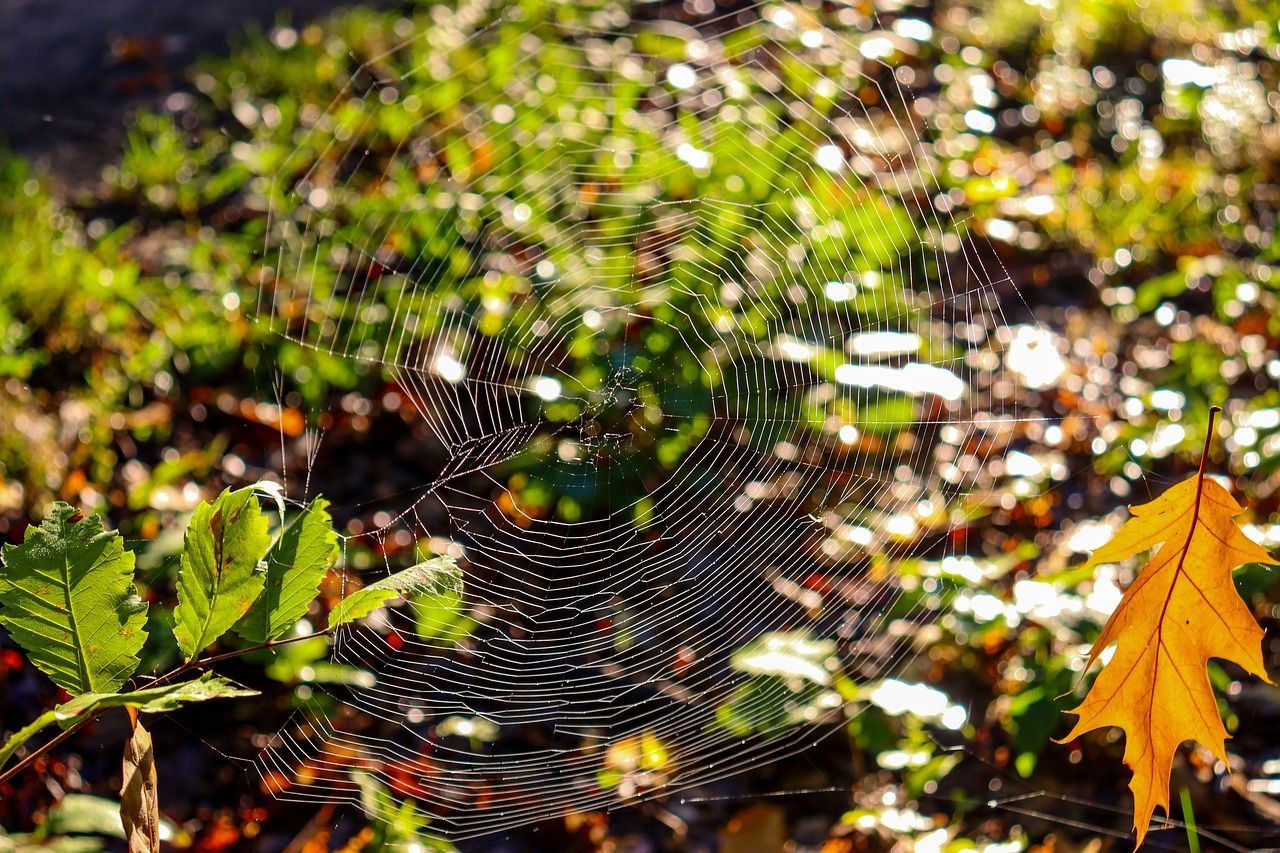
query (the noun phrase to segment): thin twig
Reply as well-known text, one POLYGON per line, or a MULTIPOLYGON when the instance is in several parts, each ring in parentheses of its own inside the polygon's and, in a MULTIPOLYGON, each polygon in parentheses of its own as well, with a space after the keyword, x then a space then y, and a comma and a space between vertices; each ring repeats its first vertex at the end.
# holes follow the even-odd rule
MULTIPOLYGON (((146 686, 151 687, 168 682, 186 673, 204 669, 214 664, 248 654, 331 634, 333 629, 327 628, 320 631, 294 637, 271 641, 250 647, 235 650, 187 662, 154 679, 146 686)), ((0 784, 4 784, 16 775, 29 767, 45 754, 74 735, 98 717, 105 709, 100 709, 91 713, 52 739, 36 748, 12 767, 0 774, 0 784)))
POLYGON ((254 652, 267 650, 286 645, 331 634, 333 628, 326 629, 308 634, 271 641, 250 647, 235 650, 208 657, 195 659, 183 664, 151 681, 148 686, 156 686, 172 680, 186 673, 206 668, 213 664, 243 656, 254 652))
POLYGON ((39 759, 43 755, 72 736, 102 712, 98 710, 82 720, 33 751, 8 770, 0 774, 0 784, 3 784, 39 759))

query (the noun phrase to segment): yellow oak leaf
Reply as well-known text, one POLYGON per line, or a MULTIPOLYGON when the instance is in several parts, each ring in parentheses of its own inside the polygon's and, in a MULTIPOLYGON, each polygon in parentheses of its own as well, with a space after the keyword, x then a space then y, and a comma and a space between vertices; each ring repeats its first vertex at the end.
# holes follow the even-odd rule
POLYGON ((1262 547, 1245 536, 1234 520, 1245 510, 1222 485, 1204 476, 1204 464, 1198 474, 1172 487, 1149 503, 1129 508, 1132 516, 1108 543, 1096 551, 1086 565, 1113 563, 1156 548, 1149 561, 1126 591, 1089 653, 1089 667, 1114 643, 1115 652, 1074 712, 1079 719, 1065 741, 1101 727, 1116 726, 1125 730, 1124 762, 1133 771, 1134 825, 1141 846, 1156 806, 1169 813, 1169 780, 1175 751, 1183 741, 1193 740, 1205 745, 1225 763, 1225 731, 1207 674, 1209 658, 1229 660, 1267 681, 1261 651, 1263 632, 1233 586, 1232 569, 1244 563, 1276 563, 1262 547))

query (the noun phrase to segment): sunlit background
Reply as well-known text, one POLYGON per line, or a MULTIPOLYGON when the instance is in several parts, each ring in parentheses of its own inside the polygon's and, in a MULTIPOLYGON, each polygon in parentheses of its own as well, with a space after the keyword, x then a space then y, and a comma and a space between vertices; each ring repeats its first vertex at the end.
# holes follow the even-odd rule
MULTIPOLYGON (((760 476, 725 476, 718 499, 740 539, 772 512, 809 517, 764 591, 791 620, 723 652, 729 686, 710 712, 721 736, 746 739, 821 728, 818 745, 632 808, 604 810, 601 801, 651 793, 684 773, 679 739, 646 729, 592 752, 588 807, 468 843, 462 849, 980 850, 1127 849, 1131 816, 1118 732, 1060 744, 1087 648, 1138 565, 1076 569, 1140 503, 1194 470, 1212 404, 1226 407, 1210 456, 1214 471, 1251 507, 1250 536, 1280 546, 1280 315, 1277 311, 1280 6, 1239 2, 689 3, 408 4, 292 14, 249 31, 228 11, 229 39, 183 40, 181 15, 142 37, 119 19, 84 63, 106 81, 102 107, 65 109, 53 88, 0 111, 11 149, 0 161, 0 530, 11 542, 57 498, 106 515, 137 551, 150 599, 171 604, 176 540, 159 534, 224 485, 278 478, 292 495, 325 493, 349 537, 344 569, 355 577, 432 554, 476 555, 456 519, 496 506, 495 528, 528 532, 614 518, 663 536, 663 489, 712 439, 740 446, 760 476), (480 25, 506 8, 541 29, 486 53, 480 25), (717 435, 726 406, 755 432, 717 435), (761 293, 740 285, 754 276, 786 285, 761 293), (613 232, 602 209, 636 213, 613 232), (648 302, 645 324, 618 308, 648 302), (850 470, 885 488, 850 488, 850 470)), ((280 802, 274 795, 317 782, 305 759, 264 778, 247 763, 298 710, 338 721, 344 692, 372 689, 377 663, 334 656, 323 638, 229 669, 266 695, 210 721, 192 710, 156 732, 173 839, 203 850, 359 848, 374 837, 433 850, 433 827, 376 809, 280 802)), ((1209 668, 1232 739, 1230 769, 1196 746, 1174 766, 1175 827, 1151 835, 1148 846, 1252 849, 1274 845, 1280 802, 1280 692, 1218 664, 1209 668)), ((116 797, 119 768, 91 734, 0 793, 0 844, 112 844, 100 798, 116 797)), ((543 747, 535 726, 501 725, 477 711, 417 719, 431 740, 482 755, 543 747)), ((11 732, 52 702, 53 687, 0 637, 1 726, 11 732)), ((503 619, 472 596, 415 624, 438 647, 467 656, 503 619)), ((318 784, 428 801, 422 780, 352 757, 318 784)), ((1277 580, 1247 567, 1237 584, 1268 632, 1263 655, 1276 673, 1277 580)), ((621 655, 647 617, 620 598, 601 632, 621 655)), ((698 649, 671 636, 672 684, 699 671, 698 649)))

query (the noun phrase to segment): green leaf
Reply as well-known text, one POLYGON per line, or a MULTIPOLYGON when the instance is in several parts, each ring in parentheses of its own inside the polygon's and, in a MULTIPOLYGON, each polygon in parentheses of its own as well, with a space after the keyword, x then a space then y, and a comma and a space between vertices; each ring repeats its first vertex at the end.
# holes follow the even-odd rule
POLYGON ((256 656, 262 665, 264 674, 271 679, 287 684, 308 683, 346 685, 368 690, 377 685, 376 675, 366 670, 328 661, 329 643, 325 636, 315 636, 305 640, 276 646, 269 651, 257 652, 256 656))
POLYGON ((360 792, 360 806, 370 821, 372 832, 368 849, 375 851, 406 849, 411 846, 436 853, 457 853, 457 848, 448 841, 425 832, 430 820, 411 799, 397 800, 385 785, 372 774, 362 771, 353 771, 351 775, 360 792))
POLYGON ((334 607, 329 616, 329 628, 351 622, 368 615, 384 603, 407 592, 423 592, 431 594, 439 594, 461 588, 461 575, 454 560, 442 557, 423 562, 364 587, 345 598, 334 607))
MULTIPOLYGON (((113 800, 84 794, 68 794, 50 810, 45 824, 38 830, 45 840, 45 845, 72 839, 55 837, 57 836, 92 834, 121 839, 126 838, 120 812, 121 804, 113 800)), ((178 847, 189 846, 191 840, 182 829, 162 815, 159 819, 159 836, 161 840, 171 842, 178 847)))
POLYGON ((438 593, 416 597, 412 604, 412 609, 416 617, 416 627, 419 641, 427 641, 438 640, 452 644, 460 643, 468 637, 474 627, 474 622, 465 612, 461 588, 451 588, 438 593))
POLYGON ((99 694, 85 694, 55 708, 56 720, 65 726, 89 713, 111 707, 132 707, 143 713, 162 713, 172 711, 184 704, 220 698, 234 698, 258 695, 257 691, 242 687, 227 679, 210 673, 205 673, 196 679, 123 693, 99 694))
POLYGON ((45 828, 46 832, 51 835, 76 834, 97 834, 121 839, 125 837, 117 802, 96 796, 80 794, 69 794, 50 809, 45 828))
POLYGON ((259 506, 257 491, 250 487, 236 491, 226 490, 212 503, 203 502, 196 508, 186 533, 177 587, 179 603, 175 610, 174 634, 185 659, 189 661, 218 638, 247 613, 264 587, 265 577, 259 565, 270 544, 266 517, 259 506))
POLYGON ((59 502, 40 526, 28 528, 23 544, 4 548, 4 566, 0 586, 0 620, 33 663, 69 693, 110 692, 119 688, 137 669, 139 652, 145 642, 146 604, 140 600, 133 582, 134 555, 123 548, 123 541, 116 531, 107 532, 97 515, 73 523, 75 508, 59 502))
POLYGON ((235 631, 249 643, 261 644, 286 635, 305 613, 316 595, 320 582, 336 556, 338 537, 327 509, 328 502, 318 497, 285 529, 267 555, 267 571, 264 591, 248 614, 236 624, 235 631))
POLYGON ((20 746, 41 730, 55 723, 56 719, 55 711, 50 710, 44 712, 31 723, 13 734, 0 748, 0 768, 2 768, 8 760, 17 750, 20 746))
POLYGON ((44 832, 9 834, 0 829, 0 849, 8 853, 101 853, 106 849, 101 839, 90 836, 59 836, 47 837, 44 832))
POLYGON ((833 641, 813 638, 805 631, 765 633, 741 648, 732 655, 730 663, 734 669, 756 675, 775 676, 787 679, 803 679, 824 687, 832 683, 833 671, 830 665, 835 655, 836 645, 833 641))
POLYGON ((15 753, 20 746, 41 730, 56 723, 63 728, 69 728, 93 713, 111 707, 132 707, 143 713, 161 713, 171 711, 184 704, 220 698, 234 698, 258 695, 257 691, 244 688, 226 679, 211 673, 205 673, 196 679, 123 693, 89 693, 80 695, 42 714, 30 724, 12 735, 0 748, 0 768, 15 753))

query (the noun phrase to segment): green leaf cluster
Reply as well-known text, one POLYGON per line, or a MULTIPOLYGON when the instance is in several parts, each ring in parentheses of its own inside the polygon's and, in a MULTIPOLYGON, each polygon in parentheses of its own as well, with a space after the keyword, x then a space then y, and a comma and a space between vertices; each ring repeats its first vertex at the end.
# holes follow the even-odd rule
MULTIPOLYGON (((134 583, 135 558, 118 532, 106 530, 100 517, 80 518, 74 507, 59 502, 42 524, 29 528, 22 544, 5 546, 0 574, 0 621, 34 664, 73 698, 43 713, 0 745, 0 769, 36 734, 53 725, 68 729, 114 707, 147 714, 166 713, 188 703, 256 694, 202 668, 219 659, 288 642, 316 598, 322 580, 339 556, 338 538, 325 499, 317 498, 272 536, 270 516, 261 506, 261 495, 275 495, 267 483, 242 488, 227 490, 196 508, 184 533, 172 620, 174 641, 184 663, 135 689, 124 689, 127 682, 139 676, 140 651, 147 640, 148 610, 134 583), (240 650, 202 659, 207 649, 232 631, 241 638, 240 650)), ((332 608, 325 633, 364 617, 389 602, 410 592, 427 594, 432 602, 449 601, 455 610, 462 607, 460 574, 451 558, 431 559, 355 590, 332 608)))

